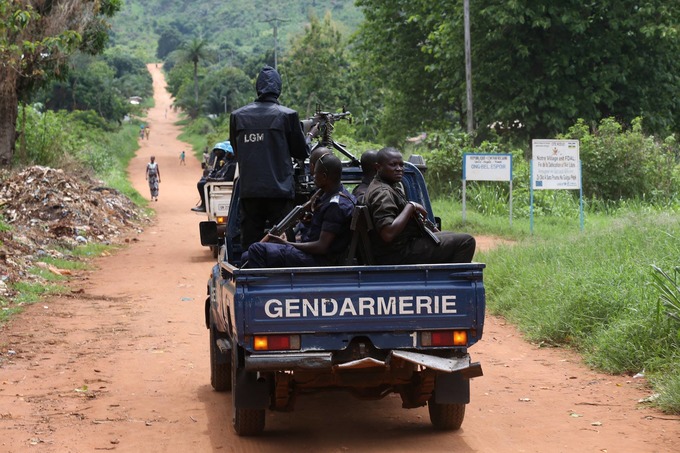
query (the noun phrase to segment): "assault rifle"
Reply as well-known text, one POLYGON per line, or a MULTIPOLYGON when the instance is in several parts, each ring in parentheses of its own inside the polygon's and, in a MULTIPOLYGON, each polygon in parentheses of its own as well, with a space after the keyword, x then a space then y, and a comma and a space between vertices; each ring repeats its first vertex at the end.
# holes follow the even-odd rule
POLYGON ((302 219, 309 211, 309 208, 320 194, 321 190, 319 189, 312 195, 308 201, 303 204, 298 205, 294 208, 278 223, 271 228, 268 233, 260 242, 268 242, 268 236, 280 236, 285 232, 296 225, 298 221, 302 219))

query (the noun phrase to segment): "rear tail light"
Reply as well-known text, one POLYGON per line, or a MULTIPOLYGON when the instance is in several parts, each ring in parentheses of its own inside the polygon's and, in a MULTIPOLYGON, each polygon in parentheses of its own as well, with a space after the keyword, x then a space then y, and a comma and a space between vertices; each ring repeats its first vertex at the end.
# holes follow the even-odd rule
POLYGON ((420 333, 420 341, 422 346, 426 347, 449 346, 467 346, 468 339, 466 330, 444 330, 440 331, 424 331, 420 333))
POLYGON ((254 342, 253 346, 255 351, 266 351, 289 350, 300 350, 300 335, 256 335, 254 338, 254 342))

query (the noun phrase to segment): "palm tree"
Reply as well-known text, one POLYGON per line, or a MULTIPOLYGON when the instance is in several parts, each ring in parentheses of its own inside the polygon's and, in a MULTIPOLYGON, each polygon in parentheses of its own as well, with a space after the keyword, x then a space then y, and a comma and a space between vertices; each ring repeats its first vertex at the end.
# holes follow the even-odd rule
POLYGON ((194 98, 195 106, 199 106, 198 70, 198 64, 200 60, 205 60, 209 59, 210 53, 207 40, 198 37, 194 37, 188 42, 183 43, 179 50, 178 61, 182 63, 190 62, 193 64, 194 98))

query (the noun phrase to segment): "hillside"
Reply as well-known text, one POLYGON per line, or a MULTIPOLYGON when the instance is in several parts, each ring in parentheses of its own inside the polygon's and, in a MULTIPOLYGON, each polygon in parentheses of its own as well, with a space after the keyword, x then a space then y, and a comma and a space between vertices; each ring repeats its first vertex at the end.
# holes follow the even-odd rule
POLYGON ((148 61, 155 61, 158 39, 161 33, 169 29, 181 39, 200 35, 215 43, 224 50, 241 54, 254 52, 265 53, 274 46, 274 24, 277 24, 277 38, 279 51, 284 51, 292 36, 301 32, 311 13, 321 17, 330 12, 344 34, 350 34, 364 18, 361 10, 355 6, 353 0, 278 0, 274 2, 266 0, 206 0, 198 2, 186 2, 182 0, 126 0, 123 9, 112 19, 111 44, 123 47, 148 61))

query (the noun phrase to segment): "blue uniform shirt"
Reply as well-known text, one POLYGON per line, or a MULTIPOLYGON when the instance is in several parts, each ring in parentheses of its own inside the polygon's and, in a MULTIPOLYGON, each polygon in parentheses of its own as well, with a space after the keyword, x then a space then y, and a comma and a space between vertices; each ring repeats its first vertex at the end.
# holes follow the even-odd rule
POLYGON ((322 230, 335 234, 336 237, 329 251, 329 254, 335 254, 345 252, 351 241, 351 235, 350 224, 353 209, 356 203, 355 197, 348 192, 341 183, 338 190, 327 193, 323 193, 317 200, 313 208, 313 215, 309 227, 303 231, 302 242, 309 242, 318 240, 322 230))

